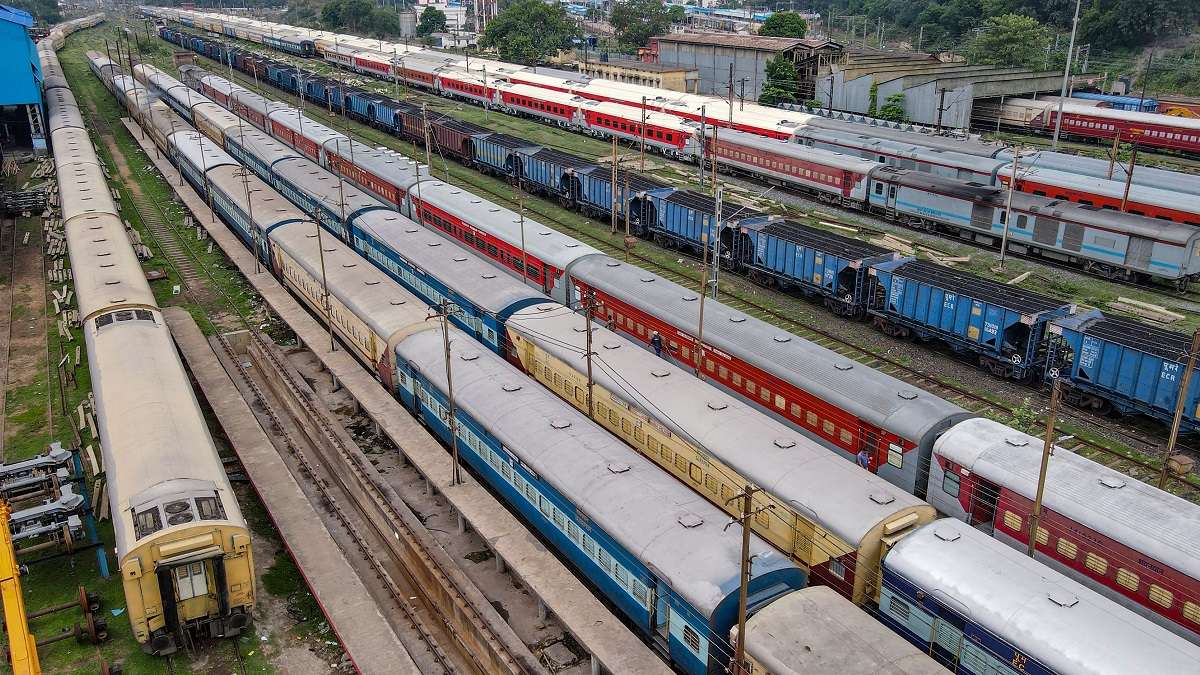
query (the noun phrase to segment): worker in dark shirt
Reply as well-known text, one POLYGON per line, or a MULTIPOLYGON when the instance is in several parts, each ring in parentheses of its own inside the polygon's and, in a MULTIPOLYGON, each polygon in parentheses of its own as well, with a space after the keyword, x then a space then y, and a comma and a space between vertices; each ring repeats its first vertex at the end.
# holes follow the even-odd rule
POLYGON ((662 357, 663 353, 663 340, 661 335, 656 331, 654 331, 650 340, 650 346, 655 352, 657 356, 662 357))
POLYGON ((869 471, 870 469, 870 456, 867 450, 864 448, 857 454, 856 463, 861 467, 869 471))

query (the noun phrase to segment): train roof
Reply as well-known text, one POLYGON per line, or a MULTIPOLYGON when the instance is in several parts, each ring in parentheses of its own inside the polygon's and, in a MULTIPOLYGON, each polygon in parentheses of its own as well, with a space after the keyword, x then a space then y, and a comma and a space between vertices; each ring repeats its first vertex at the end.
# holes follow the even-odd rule
MULTIPOLYGON (((324 260, 324 273, 330 295, 343 304, 378 336, 388 340, 394 335, 411 327, 427 325, 428 307, 369 261, 327 232, 319 236, 324 260)), ((276 228, 268 234, 273 246, 278 247, 305 269, 311 279, 322 279, 322 262, 317 247, 317 228, 312 221, 296 221, 276 228)))
POLYGON ((346 180, 342 180, 304 157, 297 156, 283 159, 271 166, 271 171, 312 196, 333 212, 349 218, 355 214, 369 210, 386 208, 383 202, 346 180))
MULTIPOLYGON (((717 201, 715 197, 688 189, 667 188, 661 191, 664 201, 680 206, 693 212, 707 214, 715 214, 717 210, 717 201)), ((736 203, 722 200, 720 218, 722 222, 730 222, 737 219, 758 218, 763 216, 762 212, 751 211, 736 203)))
POLYGON ((122 219, 113 213, 89 213, 72 218, 65 229, 73 279, 80 314, 85 321, 98 311, 118 305, 140 305, 153 307, 157 305, 140 263, 130 244, 122 219))
MULTIPOLYGON (((1186 224, 1082 204, 1018 192, 1013 194, 1013 209, 1035 214, 1048 214, 1056 219, 1069 220, 1087 225, 1092 225, 1123 234, 1157 240, 1185 247, 1191 242, 1200 238, 1200 228, 1186 224)), ((997 206, 1003 206, 1003 201, 998 201, 997 206)))
POLYGON ((873 137, 925 147, 988 157, 992 157, 1006 147, 998 143, 982 141, 974 138, 961 138, 924 131, 896 129, 885 124, 873 124, 842 119, 836 119, 817 115, 805 122, 809 126, 823 129, 838 130, 853 133, 866 134, 873 137))
POLYGON ((578 156, 550 148, 534 146, 520 149, 516 153, 528 156, 532 159, 563 167, 575 169, 584 169, 599 168, 598 164, 584 159, 578 156))
MULTIPOLYGON (((106 484, 112 508, 117 557, 121 561, 138 542, 130 510, 153 503, 173 501, 181 497, 219 495, 228 522, 242 523, 241 512, 167 327, 158 311, 145 311, 123 315, 107 326, 85 330, 89 360, 96 365, 91 383, 95 395, 96 419, 105 460, 106 484)), ((201 524, 193 520, 176 526, 166 525, 152 534, 156 537, 171 529, 182 530, 201 524)), ((203 526, 210 527, 220 521, 203 521, 203 526)))
POLYGON ((203 171, 214 169, 221 166, 241 166, 236 160, 223 150, 217 142, 206 136, 189 128, 185 131, 180 131, 170 135, 170 141, 174 152, 186 158, 191 165, 203 171))
POLYGON ((232 98, 238 103, 265 116, 272 112, 279 110, 286 110, 291 108, 287 104, 269 99, 261 95, 245 89, 235 89, 232 94, 232 98))
POLYGON ((989 632, 1019 646, 1020 650, 1056 673, 1177 673, 1194 671, 1200 660, 1200 648, 1018 551, 957 520, 944 519, 905 536, 889 553, 884 564, 989 632))
POLYGON ((1075 307, 1071 302, 1053 298, 1026 289, 926 261, 909 259, 891 263, 886 263, 876 266, 897 276, 942 289, 951 293, 976 299, 992 305, 1006 308, 1032 318, 1041 314, 1075 307))
MULTIPOLYGON (((910 513, 917 513, 927 521, 934 517, 933 509, 926 503, 838 456, 815 441, 714 386, 594 322, 593 326, 594 378, 621 399, 616 404, 636 408, 786 504, 796 506, 844 542, 857 550, 871 532, 888 523, 901 521, 910 513)), ((581 326, 584 317, 563 306, 554 304, 525 308, 511 317, 507 325, 566 363, 579 364, 586 353, 586 336, 581 326)), ((823 551, 832 558, 844 553, 838 547, 823 551)))
POLYGON ((47 125, 50 132, 69 127, 84 128, 84 123, 80 109, 69 91, 62 88, 49 89, 45 94, 46 104, 49 111, 47 117, 47 125))
POLYGON ((522 242, 521 232, 523 223, 525 249, 529 255, 563 271, 575 260, 599 251, 570 237, 529 218, 521 218, 517 213, 492 202, 484 200, 458 187, 435 180, 423 180, 410 192, 418 198, 455 216, 475 229, 481 229, 520 249, 522 242))
POLYGON ((346 139, 346 136, 314 120, 292 108, 281 108, 273 111, 268 115, 269 119, 286 127, 295 133, 298 133, 320 147, 332 139, 339 138, 346 139))
POLYGON ((855 673, 877 673, 883 675, 945 675, 946 670, 923 652, 827 586, 812 586, 779 598, 750 616, 746 625, 746 652, 774 675, 849 675, 855 673))
MULTIPOLYGON (((1056 447, 1048 469, 1044 498, 1045 507, 1104 536, 1121 542, 1193 578, 1200 576, 1200 507, 1065 449, 1056 447)), ((1013 491, 1030 500, 1034 499, 1039 475, 1043 441, 991 420, 976 418, 959 423, 935 442, 935 452, 983 478, 1013 491)))
POLYGON ((268 230, 280 224, 295 220, 308 221, 308 216, 288 201, 251 171, 239 164, 220 166, 207 172, 207 177, 210 187, 219 191, 243 210, 252 214, 254 226, 260 233, 268 230))
MULTIPOLYGON (((900 437, 917 441, 941 430, 949 420, 961 418, 969 414, 960 407, 769 324, 718 302, 708 302, 703 336, 707 344, 813 393, 817 398, 900 437)), ((572 273, 599 289, 618 296, 652 316, 659 316, 695 335, 698 316, 693 291, 644 270, 603 255, 582 258, 572 268, 572 273)))
MULTIPOLYGON (((930 173, 890 166, 881 166, 875 175, 879 179, 892 181, 908 187, 927 192, 933 192, 968 201, 980 201, 995 200, 1003 196, 1004 188, 986 184, 976 181, 963 181, 930 173)), ((1003 206, 1002 200, 998 205, 1003 206)))
POLYGON ((340 155, 352 159, 354 164, 389 182, 402 190, 410 190, 415 183, 422 182, 424 188, 429 183, 430 170, 427 166, 396 151, 386 148, 368 146, 357 141, 338 141, 326 147, 326 151, 331 149, 340 155))
POLYGON ((1132 123, 1137 123, 1156 126, 1165 126, 1172 127, 1182 132, 1193 133, 1200 130, 1200 119, 1165 115, 1157 113, 1131 111, 1113 108, 1096 108, 1081 106, 1077 104, 1065 104, 1064 109, 1064 114, 1075 114, 1091 118, 1115 120, 1132 123))
MULTIPOLYGON (((1079 190, 1112 198, 1123 199, 1125 192, 1124 181, 1081 175, 1072 172, 1040 167, 1035 164, 1031 166, 1022 165, 1018 167, 1022 180, 1031 180, 1074 190, 1079 190)), ((1129 200, 1190 212, 1196 221, 1200 224, 1200 196, 1183 193, 1143 184, 1130 186, 1129 200)), ((1002 176, 1011 177, 1013 172, 1010 164, 1000 170, 1002 176)))
POLYGON ((354 226, 370 233, 379 241, 421 270, 439 279, 449 287, 485 311, 500 317, 511 312, 514 306, 540 300, 550 302, 549 298, 538 290, 500 271, 493 265, 470 250, 394 211, 372 210, 354 218, 354 226))
POLYGON ((806 146, 786 140, 774 139, 750 133, 727 129, 720 129, 717 133, 717 144, 724 142, 806 160, 819 162, 823 165, 856 172, 864 175, 880 166, 878 161, 806 146))
MULTIPOLYGON (((1023 164, 1069 172, 1101 178, 1109 178, 1109 161, 1086 156, 1044 151, 1029 159, 1023 159, 1023 164)), ((1172 171, 1145 166, 1135 166, 1132 181, 1134 185, 1146 185, 1193 195, 1200 195, 1200 176, 1188 173, 1172 171)), ((1112 179, 1123 183, 1126 179, 1128 169, 1126 164, 1118 162, 1113 166, 1112 179)), ((1011 152, 1004 151, 997 157, 1011 161, 1011 152)))
POLYGON ((562 92, 529 85, 506 82, 489 83, 494 89, 520 96, 525 96, 533 99, 577 107, 589 101, 575 94, 562 92))
POLYGON ((629 120, 640 123, 644 113, 646 124, 674 129, 688 133, 693 133, 698 130, 698 126, 690 121, 671 114, 651 111, 643 113, 642 108, 620 103, 604 102, 587 99, 580 99, 575 101, 582 111, 589 111, 629 120))
POLYGON ((232 129, 227 132, 227 139, 235 142, 268 166, 285 159, 303 157, 299 152, 252 125, 244 125, 243 127, 232 129))
MULTIPOLYGON (((728 516, 547 390, 531 382, 496 354, 484 351, 473 340, 455 331, 451 345, 456 405, 493 436, 521 462, 618 543, 663 579, 707 620, 724 598, 737 593, 742 532, 736 527, 728 527, 728 516)), ((398 358, 417 364, 423 375, 445 391, 444 347, 441 332, 432 328, 402 340, 397 346, 398 358)), ((752 534, 750 546, 755 576, 794 567, 789 560, 752 534)))
POLYGON ((193 117, 198 124, 205 121, 214 127, 220 130, 223 135, 232 129, 251 126, 248 122, 244 122, 240 117, 216 103, 205 97, 204 102, 198 103, 192 107, 193 117))

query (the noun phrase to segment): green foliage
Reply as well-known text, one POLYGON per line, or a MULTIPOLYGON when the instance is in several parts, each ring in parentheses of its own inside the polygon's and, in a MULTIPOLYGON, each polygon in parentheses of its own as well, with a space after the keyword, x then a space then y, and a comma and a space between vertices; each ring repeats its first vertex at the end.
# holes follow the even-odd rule
MULTIPOLYGON (((805 7, 827 16, 865 16, 867 25, 872 29, 878 19, 883 21, 889 33, 905 35, 914 46, 923 26, 922 51, 956 48, 989 18, 1012 14, 1031 17, 1057 33, 1070 32, 1075 0, 810 0, 805 7)), ((1081 11, 1079 44, 1092 44, 1094 53, 1106 49, 1142 46, 1164 37, 1189 33, 1200 19, 1200 4, 1194 0, 1084 0, 1081 11)), ((845 29, 845 21, 835 17, 833 24, 835 38, 843 38, 845 29)), ((856 22, 861 32, 862 21, 856 22)))
POLYGON ((885 104, 876 112, 876 117, 885 120, 895 122, 902 122, 905 120, 904 101, 904 93, 896 93, 888 96, 885 100, 885 104))
POLYGON ((683 6, 673 5, 668 8, 668 15, 672 24, 682 24, 686 22, 686 11, 683 6))
MULTIPOLYGON (((399 36, 399 20, 393 8, 377 7, 372 0, 332 0, 319 9, 319 24, 329 30, 345 30, 352 33, 377 37, 399 36)), ((311 16, 315 8, 305 3, 290 7, 288 13, 301 20, 306 16, 311 16)))
POLYGON ((1017 14, 1006 14, 986 19, 981 31, 971 41, 968 48, 969 60, 974 64, 987 64, 1003 66, 1039 67, 1045 62, 1044 56, 1048 38, 1048 31, 1034 18, 1017 14))
POLYGON ((614 28, 621 43, 636 47, 644 46, 649 42, 649 38, 666 32, 672 21, 669 13, 660 0, 621 0, 613 8, 609 22, 614 28))
POLYGON ((775 13, 763 22, 758 34, 764 36, 802 38, 806 34, 808 26, 805 20, 798 13, 789 11, 775 13))
POLYGON ((62 16, 59 10, 57 0, 12 0, 14 1, 4 3, 9 6, 24 10, 30 13, 37 23, 47 25, 57 23, 62 20, 62 16))
POLYGON ((529 65, 543 61, 548 57, 570 47, 573 39, 580 37, 578 26, 567 15, 564 8, 559 5, 548 5, 540 0, 520 0, 498 14, 488 25, 480 41, 481 47, 497 50, 501 59, 529 65))
POLYGON ((764 105, 777 105, 781 103, 792 103, 796 101, 797 81, 797 72, 793 63, 782 54, 779 54, 766 63, 766 78, 758 102, 764 105))
POLYGON ((416 35, 424 37, 436 32, 445 32, 447 25, 447 18, 444 12, 432 6, 427 6, 421 13, 416 29, 416 35))
POLYGON ((878 82, 872 82, 869 92, 869 101, 867 114, 870 116, 875 116, 877 112, 878 102, 878 82))

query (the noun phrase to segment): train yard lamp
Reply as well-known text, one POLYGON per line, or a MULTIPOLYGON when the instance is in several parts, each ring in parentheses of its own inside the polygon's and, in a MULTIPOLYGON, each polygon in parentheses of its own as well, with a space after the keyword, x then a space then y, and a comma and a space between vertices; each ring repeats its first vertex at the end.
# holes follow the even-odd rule
POLYGON ((1057 151, 1061 132, 1064 101, 1067 96, 1074 48, 1079 21, 1081 0, 1076 0, 1074 15, 1072 22, 1072 29, 1061 88, 1059 100, 1057 106, 1057 112, 1051 150, 1057 151))

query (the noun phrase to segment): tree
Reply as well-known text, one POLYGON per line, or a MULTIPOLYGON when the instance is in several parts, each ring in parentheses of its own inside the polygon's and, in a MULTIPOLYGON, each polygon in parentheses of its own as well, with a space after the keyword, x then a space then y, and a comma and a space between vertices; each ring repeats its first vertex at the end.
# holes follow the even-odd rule
POLYGON ((671 24, 670 15, 660 0, 622 0, 613 7, 609 22, 615 30, 620 42, 635 47, 645 46, 651 37, 665 33, 671 24))
POLYGON ((877 117, 881 119, 896 122, 903 122, 906 118, 904 107, 904 94, 898 92, 888 96, 884 104, 877 113, 877 117))
POLYGON ((788 11, 774 13, 764 21, 757 34, 763 36, 801 38, 805 35, 808 27, 806 22, 799 13, 788 11))
POLYGON ((400 32, 400 25, 399 18, 393 8, 377 7, 371 12, 370 25, 372 34, 379 37, 398 36, 400 32))
POLYGON ((581 35, 574 21, 569 18, 561 4, 549 5, 541 0, 519 0, 498 14, 488 25, 480 42, 480 47, 498 50, 501 59, 526 64, 534 64, 572 46, 572 41, 581 35))
POLYGON ((686 22, 686 11, 683 6, 677 5, 671 5, 668 10, 668 15, 672 24, 682 24, 686 22))
POLYGON ((987 19, 980 31, 970 42, 967 51, 972 63, 1005 66, 1031 67, 1044 61, 1044 51, 1048 35, 1047 30, 1034 18, 1016 14, 1007 14, 987 19))
POLYGON ((416 35, 424 37, 436 32, 445 32, 447 25, 447 18, 444 12, 432 6, 428 6, 421 12, 416 30, 416 35))
POLYGON ((758 102, 764 105, 773 106, 783 103, 792 103, 796 101, 797 81, 797 72, 793 63, 783 54, 779 54, 766 63, 766 79, 759 97, 758 102))

